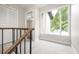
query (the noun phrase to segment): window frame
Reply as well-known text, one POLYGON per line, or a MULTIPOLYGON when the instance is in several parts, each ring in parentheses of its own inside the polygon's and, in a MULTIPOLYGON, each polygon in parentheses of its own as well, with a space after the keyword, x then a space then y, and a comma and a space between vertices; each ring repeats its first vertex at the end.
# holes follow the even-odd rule
MULTIPOLYGON (((63 5, 65 6, 61 6, 57 8, 51 9, 49 9, 40 13, 40 15, 44 13, 47 14, 45 13, 49 12, 53 10, 60 9, 66 6, 68 6, 68 37, 70 35, 71 27, 70 29, 71 25, 71 21, 70 23, 71 19, 70 21, 71 12, 70 9, 71 11, 70 6, 71 5, 63 5)), ((59 34, 56 34, 57 35, 61 34, 59 35, 63 35, 61 29, 61 24, 60 26, 60 30, 59 34)), ((49 34, 54 34, 56 33, 50 32, 52 31, 48 32, 45 30, 46 32, 44 33, 49 34)), ((45 17, 46 19, 46 16, 45 17)), ((60 21, 61 23, 61 20, 60 21)), ((46 26, 45 25, 45 27, 46 27, 46 26)))

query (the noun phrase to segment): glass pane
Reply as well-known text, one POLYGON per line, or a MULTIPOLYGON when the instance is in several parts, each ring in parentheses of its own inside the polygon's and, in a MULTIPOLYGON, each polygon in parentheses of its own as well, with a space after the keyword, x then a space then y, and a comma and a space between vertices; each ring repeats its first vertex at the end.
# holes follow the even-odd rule
POLYGON ((69 32, 68 31, 68 7, 64 7, 60 9, 61 15, 61 31, 69 32))
POLYGON ((48 13, 50 17, 50 31, 53 32, 59 32, 60 30, 60 21, 59 10, 51 10, 53 11, 49 12, 48 13), (52 15, 51 16, 51 14, 52 14, 52 15))

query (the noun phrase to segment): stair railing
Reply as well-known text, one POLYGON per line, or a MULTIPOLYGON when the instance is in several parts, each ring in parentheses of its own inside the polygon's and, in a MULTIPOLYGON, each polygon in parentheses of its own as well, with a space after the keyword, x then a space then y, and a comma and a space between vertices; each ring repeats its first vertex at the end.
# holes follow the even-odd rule
POLYGON ((11 54, 12 52, 16 52, 14 53, 18 54, 18 48, 20 52, 19 51, 20 55, 22 53, 22 49, 21 48, 23 45, 21 44, 24 40, 24 54, 26 54, 26 37, 28 37, 28 35, 30 40, 29 41, 30 44, 29 47, 30 52, 29 50, 30 55, 32 52, 32 30, 34 30, 34 28, 0 28, 1 31, 2 29, 2 54, 11 54), (4 49, 4 30, 10 30, 8 29, 12 30, 12 45, 8 48, 7 48, 5 52, 4 49), (19 33, 20 35, 19 39, 18 37, 18 30, 21 32, 19 33), (16 31, 16 40, 15 37, 15 29, 16 31), (24 33, 22 35, 22 30, 24 30, 24 33), (17 47, 20 46, 19 48, 17 47), (30 33, 30 36, 29 35, 30 33))

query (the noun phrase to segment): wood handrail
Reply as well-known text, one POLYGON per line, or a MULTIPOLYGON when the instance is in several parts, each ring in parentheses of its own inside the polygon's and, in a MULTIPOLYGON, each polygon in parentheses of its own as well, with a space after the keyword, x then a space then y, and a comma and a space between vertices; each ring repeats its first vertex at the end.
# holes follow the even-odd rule
MULTIPOLYGON (((0 26, 0 29, 19 29, 28 30, 30 28, 16 28, 18 27, 14 28, 10 28, 6 27, 2 28, 0 26)), ((34 30, 34 28, 31 29, 34 30)))
POLYGON ((5 54, 9 54, 13 52, 11 51, 15 51, 14 50, 24 39, 32 30, 33 29, 30 29, 22 35, 18 40, 17 38, 17 41, 5 51, 5 54))

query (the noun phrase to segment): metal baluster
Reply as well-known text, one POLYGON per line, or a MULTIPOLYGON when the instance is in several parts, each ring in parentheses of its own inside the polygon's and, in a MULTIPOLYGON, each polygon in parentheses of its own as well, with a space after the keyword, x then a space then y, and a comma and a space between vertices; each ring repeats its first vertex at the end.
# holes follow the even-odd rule
MULTIPOLYGON (((21 53, 21 42, 20 44, 20 55, 21 53)), ((21 34, 21 28, 20 31, 20 38, 21 36, 22 32, 21 34)))
POLYGON ((12 44, 16 43, 15 42, 15 29, 12 29, 12 44))
POLYGON ((32 54, 32 30, 30 33, 30 54, 32 54))
POLYGON ((3 28, 2 31, 2 55, 4 50, 3 43, 3 34, 4 36, 3 32, 3 28))
MULTIPOLYGON (((18 39, 18 29, 16 29, 16 42, 18 39)), ((18 54, 18 45, 16 48, 16 54, 18 54)))
MULTIPOLYGON (((15 42, 15 29, 12 29, 12 44, 16 43, 15 42)), ((13 51, 16 53, 16 50, 13 51)))
MULTIPOLYGON (((26 54, 26 38, 24 38, 24 54, 26 54)), ((25 30, 24 31, 25 33, 25 30)))

